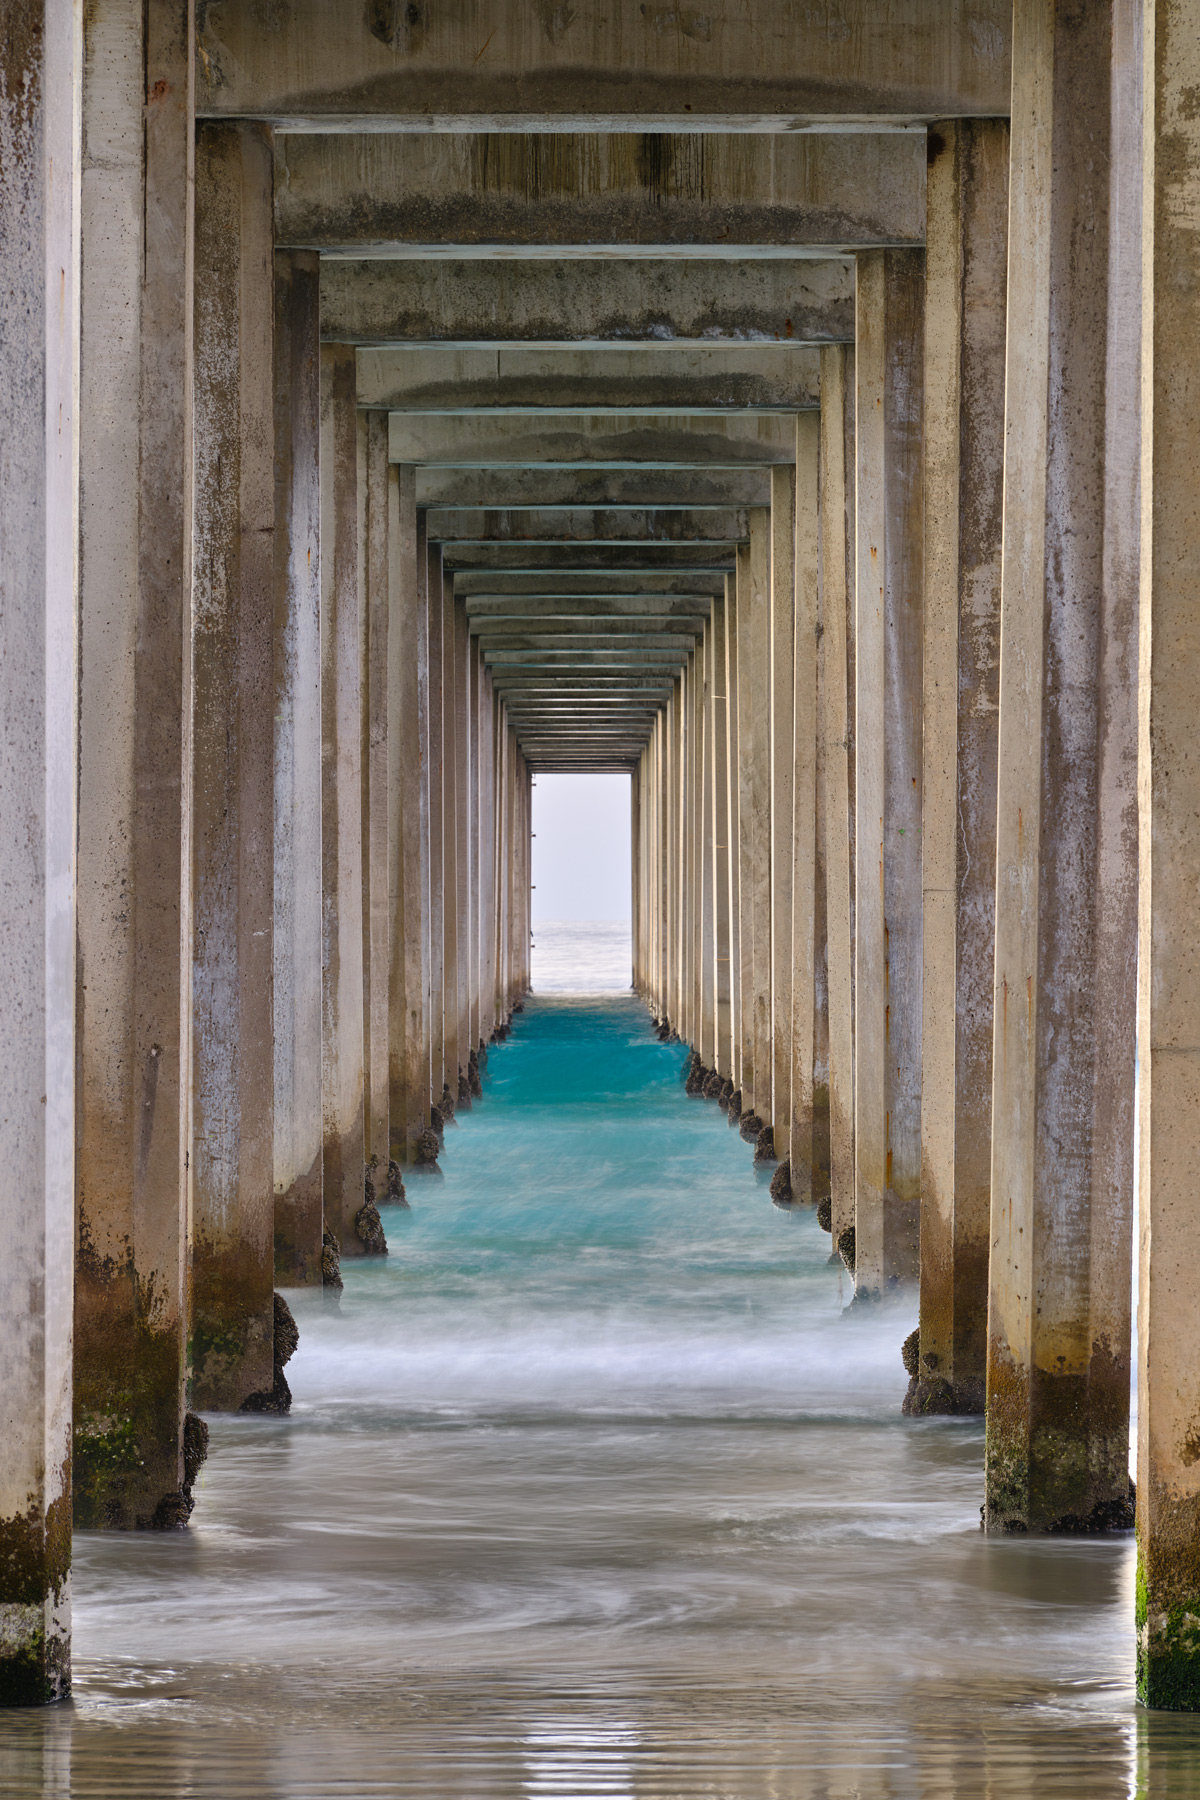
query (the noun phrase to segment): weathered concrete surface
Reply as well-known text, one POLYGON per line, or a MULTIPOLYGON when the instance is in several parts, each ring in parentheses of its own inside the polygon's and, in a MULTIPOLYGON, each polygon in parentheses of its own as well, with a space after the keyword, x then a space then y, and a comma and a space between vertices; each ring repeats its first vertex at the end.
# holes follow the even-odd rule
POLYGON ((0 1201, 4 1251, 0 1264, 0 1440, 0 1705, 33 1705, 61 1698, 70 1690, 71 1322, 75 1065, 76 571, 78 450, 79 192, 77 142, 82 64, 79 13, 30 3, 9 15, 0 45, 0 134, 5 160, 0 192, 0 239, 5 249, 0 311, 0 840, 6 848, 0 864, 0 1147, 5 1172, 0 1201))
POLYGON ((856 687, 854 647, 856 510, 855 378, 854 353, 837 346, 823 353, 821 428, 821 655, 820 660, 822 853, 825 876, 826 979, 831 1226, 834 1244, 854 1220, 855 1192, 854 1111, 854 960, 853 900, 856 857, 854 828, 855 754, 853 697, 856 687))
POLYGON ((416 510, 414 471, 392 464, 388 473, 388 569, 390 597, 388 782, 389 802, 390 977, 389 1019, 390 1155, 401 1161, 415 1161, 418 1140, 427 1123, 430 1100, 427 1037, 429 795, 428 790, 428 621, 421 571, 427 556, 423 522, 416 510))
POLYGON ((550 599, 584 597, 642 599, 646 597, 703 597, 703 604, 722 591, 724 572, 692 567, 637 570, 635 582, 625 570, 591 569, 577 565, 571 570, 523 571, 492 570, 454 572, 454 590, 473 606, 487 598, 544 596, 550 599))
POLYGON ((738 555, 737 598, 739 713, 739 861, 742 1068, 740 1081, 746 1110, 754 1110, 765 1124, 772 1124, 770 808, 770 511, 752 511, 750 546, 738 555))
POLYGON ((921 252, 873 252, 859 259, 857 340, 856 779, 857 836, 855 982, 856 1295, 873 1298, 917 1280, 919 1253, 921 966, 921 839, 922 458, 921 451, 924 270, 921 252))
POLYGON ((1004 115, 1009 105, 1010 8, 993 0, 970 7, 906 0, 883 15, 866 0, 853 0, 832 13, 793 15, 763 1, 735 16, 647 11, 627 0, 600 13, 536 12, 511 0, 502 11, 479 0, 416 16, 397 3, 352 18, 332 0, 301 0, 282 16, 225 2, 207 7, 199 40, 197 111, 263 115, 283 124, 324 123, 327 129, 407 128, 415 130, 564 129, 580 118, 593 128, 648 122, 684 131, 713 126, 794 130, 824 120, 1004 115))
POLYGON ((444 915, 445 875, 444 846, 444 768, 443 597, 444 581, 440 545, 427 545, 425 604, 427 609, 428 683, 429 900, 430 939, 428 975, 430 1018, 430 1097, 434 1104, 440 1103, 445 1078, 444 915))
POLYGON ((517 246, 523 259, 558 255, 568 247, 576 256, 603 255, 610 249, 737 254, 740 259, 780 251, 792 260, 802 245, 825 257, 872 245, 918 244, 924 240, 924 141, 919 133, 749 135, 502 134, 299 134, 280 139, 276 170, 276 238, 279 245, 350 256, 414 254, 427 247, 461 256, 480 253, 491 259, 503 245, 517 246))
POLYGON ((389 734, 392 723, 390 625, 391 599, 388 528, 389 482, 386 423, 377 414, 358 413, 360 581, 360 648, 362 679, 362 904, 364 1001, 364 1156, 377 1173, 377 1191, 382 1191, 389 1154, 389 997, 391 945, 389 734))
MULTIPOLYGON (((818 738, 821 724, 818 702, 818 660, 820 641, 820 418, 807 416, 798 418, 794 513, 794 623, 790 686, 790 776, 785 797, 791 810, 789 829, 779 851, 790 857, 787 911, 778 919, 777 944, 786 947, 791 981, 786 991, 777 984, 777 1003, 782 1010, 775 1033, 787 1059, 787 1107, 776 1109, 777 1151, 789 1159, 792 1196, 802 1202, 821 1197, 827 1186, 827 1109, 820 1106, 817 1091, 817 962, 822 947, 818 927, 818 738)), ((778 739, 780 756, 786 749, 778 739)))
MULTIPOLYGON (((792 1112, 792 1071, 794 788, 797 713, 796 676, 797 467, 773 470, 769 557, 769 679, 770 725, 768 744, 770 795, 770 907, 771 1119, 779 1134, 775 1150, 785 1158, 792 1112)), ((797 454, 812 444, 813 499, 815 495, 815 449, 818 421, 814 413, 810 432, 797 439, 797 454)))
POLYGON ((190 898, 182 887, 192 831, 185 761, 185 645, 190 614, 191 244, 187 230, 145 233, 146 204, 183 220, 190 215, 193 135, 186 108, 187 8, 159 9, 145 38, 142 7, 127 5, 88 15, 85 40, 87 106, 83 117, 80 427, 80 689, 77 1037, 74 1511, 84 1527, 150 1525, 163 1501, 181 1491, 186 1343, 185 1292, 188 1257, 186 1138, 190 1058, 186 996, 190 978, 190 898), (146 109, 147 89, 166 83, 162 104, 146 109))
POLYGON ((275 806, 273 934, 275 1281, 282 1286, 321 1284, 323 1177, 321 1077, 322 1005, 321 978, 322 920, 321 802, 322 779, 320 627, 320 361, 317 259, 309 252, 279 253, 275 257, 275 540, 274 710, 275 806))
POLYGON ((1110 191, 1113 91, 1113 30, 1110 5, 1079 10, 1021 3, 1016 9, 1013 143, 1011 167, 998 780, 986 1523, 991 1531, 1102 1527, 1127 1510, 1130 1265, 1136 952, 1135 772, 1136 614, 1132 590, 1105 565, 1110 481, 1127 518, 1136 481, 1137 440, 1128 414, 1113 424, 1105 396, 1120 393, 1109 351, 1138 341, 1126 298, 1140 236, 1124 215, 1124 172, 1110 191))
POLYGON ((393 413, 389 417, 392 461, 467 470, 532 466, 572 469, 643 467, 680 470, 700 465, 721 468, 788 463, 794 455, 794 431, 789 418, 770 413, 735 414, 726 419, 682 415, 530 414, 461 418, 430 414, 393 413))
POLYGON ((321 346, 321 701, 322 705, 323 1017, 322 1090, 324 1203, 326 1223, 340 1239, 343 1257, 364 1253, 353 1226, 364 1196, 364 1042, 362 902, 362 682, 359 569, 358 458, 353 351, 341 346, 321 346))
POLYGON ((594 260, 500 258, 367 260, 324 258, 321 273, 322 332, 328 340, 357 343, 571 344, 723 342, 746 346, 757 343, 847 341, 853 336, 853 264, 848 259, 772 259, 622 258, 614 254, 599 269, 594 260))
POLYGON ((540 510, 547 508, 593 508, 626 510, 641 515, 651 509, 710 508, 715 511, 769 504, 769 472, 758 468, 712 470, 697 465, 665 472, 641 467, 635 471, 592 469, 569 471, 547 468, 455 469, 421 468, 417 470, 417 504, 429 508, 540 510))
POLYGON ((922 1172, 919 1377, 907 1406, 914 1412, 982 1412, 985 1398, 990 1192, 997 723, 998 715, 1008 156, 1008 127, 999 120, 941 125, 931 131, 926 296, 923 864, 922 1172))
POLYGON ((429 539, 443 543, 443 553, 452 564, 457 556, 510 549, 557 549, 603 543, 608 555, 617 547, 691 547, 719 552, 749 538, 745 510, 627 512, 582 508, 553 510, 505 511, 429 511, 426 522, 429 539))
POLYGON ((742 1079, 744 1034, 742 1017, 743 983, 741 952, 741 825, 739 647, 740 632, 738 620, 740 589, 739 576, 737 572, 725 583, 728 807, 728 849, 730 900, 729 951, 731 1042, 731 1078, 739 1088, 742 1079))
POLYGON ((519 576, 556 571, 611 573, 622 569, 649 572, 696 570, 723 575, 734 570, 737 538, 720 544, 662 543, 615 545, 605 542, 547 544, 479 543, 443 543, 444 564, 457 574, 485 570, 519 576))
POLYGON ((270 230, 271 146, 267 127, 231 124, 203 127, 196 146, 196 234, 193 639, 194 948, 192 994, 193 1398, 200 1409, 231 1410, 273 1383, 273 1089, 272 952, 274 781, 272 694, 275 524, 273 364, 274 270, 270 230))
POLYGON ((535 411, 627 414, 658 413, 726 416, 730 411, 815 409, 819 402, 819 350, 814 346, 785 345, 720 347, 650 345, 585 350, 520 346, 500 349, 416 346, 358 349, 358 394, 360 406, 434 415, 525 414, 535 411))
POLYGON ((709 766, 713 883, 712 971, 714 1026, 713 1068, 723 1076, 730 1075, 732 1063, 731 1029, 729 775, 727 629, 727 604, 724 593, 712 601, 710 636, 711 656, 709 766))
POLYGON ((1200 342, 1195 230, 1200 144, 1194 97, 1200 81, 1200 34, 1191 0, 1159 0, 1146 36, 1147 184, 1145 319, 1148 355, 1143 403, 1143 522, 1140 660, 1140 794, 1139 1193, 1140 1232, 1138 1414, 1138 1697, 1147 1707, 1200 1710, 1200 1461, 1195 1454, 1200 1413, 1200 1322, 1193 1302, 1199 1226, 1195 1204, 1200 1086, 1200 1001, 1195 962, 1195 899, 1200 868, 1196 797, 1200 787, 1196 731, 1200 630, 1195 600, 1197 533, 1195 442, 1200 425, 1196 363, 1200 342))
POLYGON ((456 1104, 458 1097, 458 1076, 465 1059, 460 1042, 461 1009, 460 1004, 459 893, 466 874, 461 865, 458 826, 460 737, 459 728, 458 657, 456 609, 452 577, 443 573, 441 598, 442 814, 443 907, 442 916, 443 970, 442 974, 444 1079, 456 1104))

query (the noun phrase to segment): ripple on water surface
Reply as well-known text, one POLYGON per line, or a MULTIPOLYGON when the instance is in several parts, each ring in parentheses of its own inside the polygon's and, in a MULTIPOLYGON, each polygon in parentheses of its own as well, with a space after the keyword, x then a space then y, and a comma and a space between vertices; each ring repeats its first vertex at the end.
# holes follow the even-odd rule
POLYGON ((776 1209, 716 1106, 684 1097, 680 1047, 659 1045, 635 999, 534 999, 485 1072, 485 1099, 448 1132, 444 1179, 411 1180, 412 1212, 385 1209, 390 1259, 349 1265, 339 1310, 308 1293, 290 1295, 301 1326, 289 1420, 217 1418, 192 1531, 163 1537, 80 1537, 75 1556, 77 1695, 70 1707, 0 1719, 0 1795, 288 1800, 325 1796, 688 1796, 820 1800, 919 1795, 1006 1800, 1050 1793, 1090 1800, 1200 1794, 1200 1734, 1190 1721, 1135 1714, 1132 1697, 1132 1568, 1129 1542, 989 1542, 979 1535, 982 1433, 977 1421, 902 1421, 900 1348, 912 1311, 843 1315, 848 1292, 812 1213, 776 1209))

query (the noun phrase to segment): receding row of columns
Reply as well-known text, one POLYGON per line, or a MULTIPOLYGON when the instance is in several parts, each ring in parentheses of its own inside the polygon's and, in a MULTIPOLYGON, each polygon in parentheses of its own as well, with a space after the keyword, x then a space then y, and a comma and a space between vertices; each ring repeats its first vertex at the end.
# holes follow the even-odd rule
MULTIPOLYGON (((770 508, 751 512, 748 540, 635 773, 634 980, 664 1025, 694 1048, 693 1075, 782 1162, 775 1194, 818 1201, 855 1278, 855 1302, 920 1293, 908 1411, 987 1413, 985 1528, 998 1533, 1101 1531, 1132 1522, 1128 1461, 1135 1074, 1140 1066, 1142 1116, 1139 1691, 1150 1704, 1197 1705, 1196 1381, 1190 1324, 1169 1348, 1193 1251, 1180 1229, 1195 1110, 1188 1084, 1186 925, 1160 908, 1181 889, 1193 834, 1182 822, 1191 766, 1165 696, 1189 693, 1191 638, 1172 593, 1182 578, 1184 448, 1160 331, 1182 302, 1178 211, 1196 178, 1159 161, 1147 190, 1157 210, 1144 234, 1134 138, 1144 108, 1133 9, 1016 7, 1012 133, 1004 122, 961 121, 930 129, 926 250, 858 254, 855 347, 822 352, 820 415, 798 414, 795 471, 774 470, 770 508), (1141 243, 1156 246, 1146 287, 1137 278, 1141 243), (1138 381, 1143 305, 1151 376, 1138 381)), ((1180 129, 1193 51, 1176 6, 1158 17, 1146 104, 1154 133, 1180 129)))

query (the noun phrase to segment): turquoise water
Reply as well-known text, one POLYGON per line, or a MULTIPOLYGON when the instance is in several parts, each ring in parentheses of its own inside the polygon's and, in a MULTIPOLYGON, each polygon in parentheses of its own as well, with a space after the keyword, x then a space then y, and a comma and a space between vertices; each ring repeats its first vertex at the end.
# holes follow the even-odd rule
POLYGON ((411 1212, 385 1208, 388 1261, 348 1265, 342 1305, 293 1294, 302 1344, 288 1371, 296 1401, 290 1419, 215 1418, 192 1531, 160 1537, 80 1537, 75 1554, 77 1693, 70 1707, 0 1719, 0 1794, 308 1800, 326 1796, 698 1796, 748 1800, 1173 1795, 1200 1793, 1200 1730, 1189 1720, 1139 1718, 1132 1702, 1132 1550, 1129 1542, 985 1542, 979 1531, 982 1431, 975 1421, 903 1421, 900 1348, 912 1310, 844 1314, 849 1294, 812 1212, 778 1210, 718 1108, 683 1095, 680 1047, 659 1045, 633 997, 534 998, 485 1071, 485 1099, 448 1131, 443 1179, 410 1180, 411 1212))

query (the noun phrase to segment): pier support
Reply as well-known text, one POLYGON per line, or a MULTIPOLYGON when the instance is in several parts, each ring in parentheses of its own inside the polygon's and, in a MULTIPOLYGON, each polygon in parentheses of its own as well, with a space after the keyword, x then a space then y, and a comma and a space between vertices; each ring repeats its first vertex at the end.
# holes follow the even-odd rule
POLYGON ((187 106, 188 6, 151 9, 132 3, 89 13, 85 24, 85 163, 81 179, 80 610, 76 1218, 73 1483, 75 1521, 84 1528, 131 1528, 178 1520, 186 1382, 191 938, 191 784, 186 762, 191 653, 192 235, 193 126, 187 106), (177 230, 149 230, 149 217, 176 217, 177 230))
POLYGON ((275 465, 276 483, 274 685, 275 809, 273 930, 275 1279, 282 1286, 321 1284, 323 1193, 321 1110, 322 1001, 322 766, 320 634, 320 418, 319 259, 309 252, 275 253, 275 465))
POLYGON ((1004 121, 958 121, 930 130, 926 311, 922 1134, 919 1376, 905 1406, 916 1412, 982 1412, 984 1404, 987 1330, 992 1074, 992 1000, 995 916, 995 843, 1005 342, 1006 235, 1009 132, 1004 121))
POLYGON ((359 574, 358 447, 354 349, 323 344, 321 350, 321 683, 322 716, 323 1012, 322 1084, 324 1205, 326 1224, 338 1238, 343 1257, 362 1255, 365 1248, 355 1232, 355 1219, 364 1202, 364 1013, 362 874, 362 685, 359 574))
POLYGON ((32 1705, 62 1698, 70 1689, 71 1327, 75 1049, 74 946, 77 440, 79 262, 77 137, 82 55, 78 11, 34 1, 9 14, 0 44, 0 140, 6 149, 0 192, 0 239, 6 250, 0 300, 0 845, 0 1014, 6 1025, 0 1041, 0 1223, 5 1251, 0 1261, 0 1423, 0 1705, 32 1705))
POLYGON ((272 148, 270 129, 255 123, 201 127, 196 150, 195 436, 193 745, 195 939, 192 1000, 193 1393, 200 1409, 232 1410, 273 1383, 274 1188, 272 966, 274 786, 273 678, 275 484, 274 479, 272 148))
POLYGON ((1194 448, 1200 428, 1200 291, 1193 220, 1200 198, 1200 124, 1193 100, 1200 83, 1200 18, 1194 0, 1159 0, 1146 35, 1147 198, 1144 306, 1147 337, 1143 404, 1143 523, 1140 655, 1140 784, 1139 1196, 1140 1232, 1137 1496, 1137 1689, 1144 1706, 1200 1711, 1200 1319, 1193 1301, 1200 1242, 1194 1183, 1200 1155, 1200 993, 1195 954, 1195 909, 1200 874, 1198 706, 1200 702, 1200 618, 1196 606, 1195 570, 1200 548, 1194 448))
POLYGON ((986 1522, 989 1531, 1089 1530, 1127 1522, 1130 1286, 1136 955, 1136 607, 1128 569, 1105 561, 1136 487, 1136 366, 1112 360, 1137 342, 1136 271, 1140 233, 1127 203, 1139 190, 1112 153, 1123 82, 1135 67, 1114 46, 1114 8, 1021 0, 1015 9, 1007 344, 997 823, 990 1288, 987 1387, 986 1522))
POLYGON ((922 402, 924 254, 916 251, 872 251, 859 258, 856 359, 856 854, 855 1025, 856 1297, 876 1297, 916 1282, 919 1262, 921 957, 922 402))
POLYGON ((837 347, 822 352, 820 438, 821 639, 820 686, 822 863, 825 871, 825 897, 831 1230, 834 1243, 854 1224, 855 1166, 854 1139, 854 968, 853 898, 855 865, 854 560, 855 533, 854 352, 837 347))

